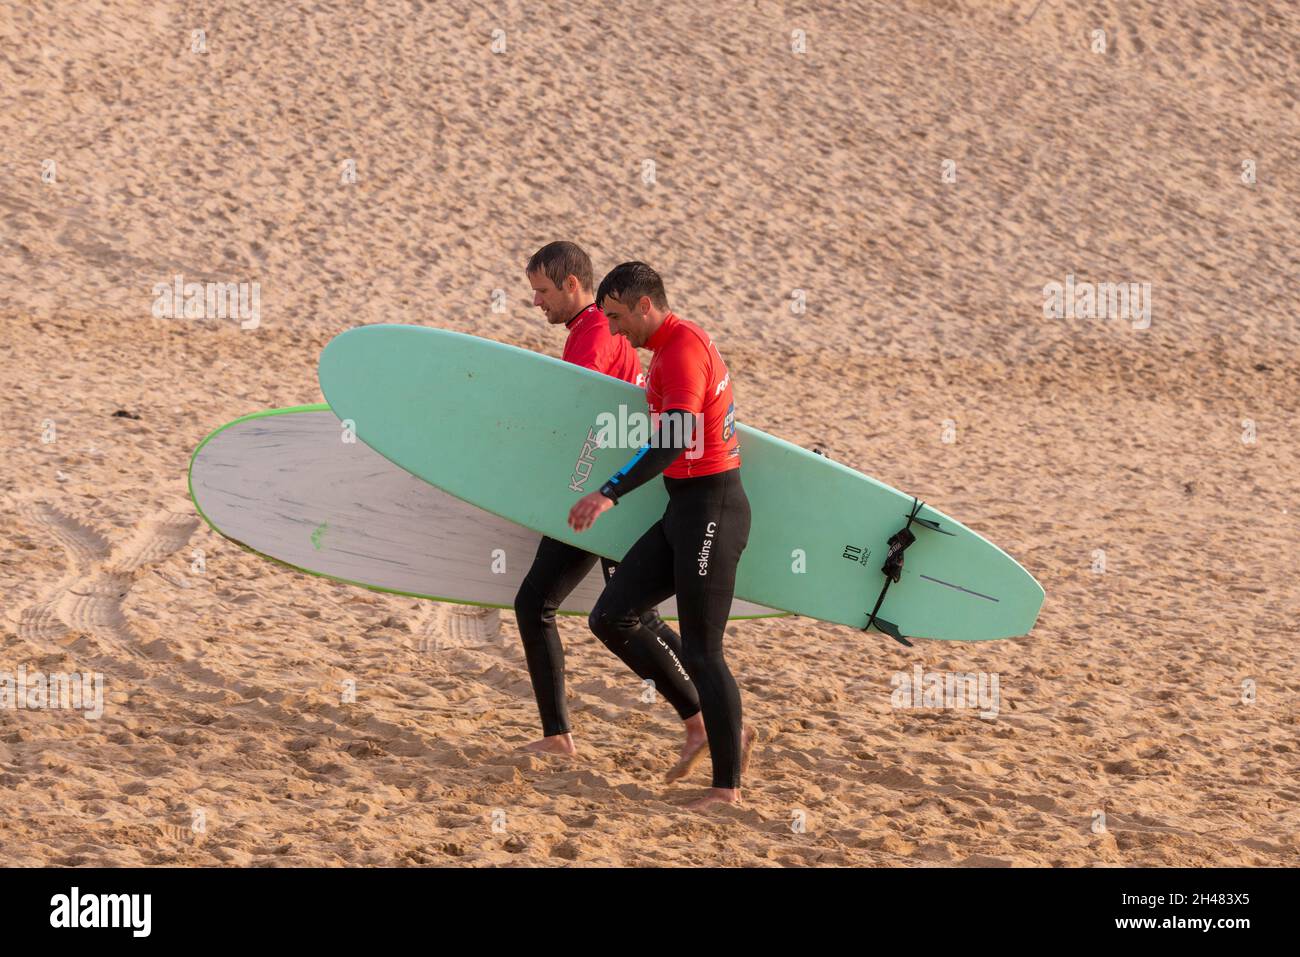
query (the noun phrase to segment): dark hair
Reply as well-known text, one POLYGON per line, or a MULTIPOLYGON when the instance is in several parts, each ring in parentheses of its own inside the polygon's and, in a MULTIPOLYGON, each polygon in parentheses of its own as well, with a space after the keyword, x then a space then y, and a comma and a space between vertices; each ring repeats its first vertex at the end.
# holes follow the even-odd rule
POLYGON ((591 290, 594 276, 591 260, 587 253, 575 243, 564 241, 556 241, 546 245, 533 254, 525 268, 528 273, 542 272, 552 281, 557 288, 561 288, 566 278, 570 275, 574 276, 583 290, 591 290))
POLYGON ((610 271, 602 280, 596 294, 597 305, 602 306, 605 299, 611 295, 626 305, 631 305, 639 301, 641 297, 648 296, 655 307, 662 310, 669 307, 663 280, 655 270, 643 262, 634 261, 620 264, 610 271))

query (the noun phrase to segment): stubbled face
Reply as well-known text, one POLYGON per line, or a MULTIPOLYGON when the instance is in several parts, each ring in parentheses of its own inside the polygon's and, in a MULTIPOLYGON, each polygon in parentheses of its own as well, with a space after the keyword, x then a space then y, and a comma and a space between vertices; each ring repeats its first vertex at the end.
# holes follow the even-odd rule
POLYGON ((622 302, 613 295, 608 295, 602 303, 602 308, 608 320, 611 334, 625 336, 634 347, 642 348, 652 334, 654 324, 647 314, 650 304, 649 296, 644 296, 636 303, 630 306, 622 302))
POLYGON ((562 287, 557 287, 545 272, 528 272, 527 278, 534 293, 533 304, 543 310, 549 324, 562 324, 570 320, 589 301, 577 302, 581 297, 577 277, 567 276, 562 287))

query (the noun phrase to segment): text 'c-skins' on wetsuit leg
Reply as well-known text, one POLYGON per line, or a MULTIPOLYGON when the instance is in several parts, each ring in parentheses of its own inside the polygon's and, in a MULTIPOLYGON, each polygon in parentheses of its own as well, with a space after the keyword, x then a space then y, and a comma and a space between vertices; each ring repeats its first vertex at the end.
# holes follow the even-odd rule
POLYGON ((750 535, 751 513, 738 468, 706 476, 681 479, 665 478, 670 498, 663 524, 673 547, 674 573, 685 664, 697 687, 713 764, 713 788, 739 788, 742 753, 742 711, 739 689, 724 657, 723 642, 734 593, 737 567, 750 535))
POLYGON ((637 612, 674 591, 677 598, 682 647, 682 661, 699 698, 713 762, 713 787, 738 789, 740 782, 742 719, 739 691, 723 656, 723 639, 734 592, 736 568, 749 536, 751 513, 739 474, 735 469, 702 477, 664 480, 670 499, 664 518, 651 527, 626 554, 617 573, 592 612, 592 631, 607 632, 612 643, 622 635, 627 643, 636 640, 642 628, 637 612))
MULTIPOLYGON (((680 638, 677 632, 665 621, 661 618, 658 607, 652 607, 641 615, 641 621, 644 626, 661 638, 676 662, 680 662, 682 651, 680 638)), ((607 586, 619 564, 608 559, 600 558, 604 580, 607 586)), ((696 703, 693 713, 698 712, 698 707, 696 703)), ((684 719, 690 715, 683 715, 684 719)))

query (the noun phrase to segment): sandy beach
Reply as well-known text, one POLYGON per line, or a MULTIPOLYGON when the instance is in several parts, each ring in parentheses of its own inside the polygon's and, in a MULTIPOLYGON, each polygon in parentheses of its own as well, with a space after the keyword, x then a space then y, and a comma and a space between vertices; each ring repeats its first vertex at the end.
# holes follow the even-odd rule
POLYGON ((861 2, 837 12, 786 2, 584 4, 316 3, 308 11, 224 0, 197 14, 185 3, 20 4, 0 15, 0 135, 7 161, 0 201, 0 343, 7 375, 0 447, 0 670, 103 674, 103 715, 0 707, 0 844, 6 865, 1269 866, 1300 864, 1296 555, 1300 540, 1300 325, 1294 304, 1300 176, 1295 2, 1219 3, 861 2), (707 329, 729 365, 740 419, 918 496, 1004 547, 1042 583, 1048 599, 1031 635, 987 643, 920 641, 914 647, 801 617, 732 622, 726 652, 759 738, 741 806, 695 815, 681 806, 708 786, 707 762, 682 784, 661 783, 678 746, 678 721, 574 618, 562 620, 578 759, 520 754, 540 728, 512 612, 480 614, 300 575, 245 552, 204 525, 189 499, 185 472, 195 446, 215 427, 256 410, 321 402, 316 359, 333 335, 362 323, 411 322, 466 332, 558 356, 564 339, 532 305, 523 263, 555 238, 583 244, 598 273, 635 258, 662 272, 674 311, 707 329), (999 712, 896 707, 893 679, 915 670, 997 675, 999 712), (154 315, 155 287, 183 281, 259 284, 257 323, 154 315), (1047 287, 1132 283, 1134 315, 1047 315, 1047 287))

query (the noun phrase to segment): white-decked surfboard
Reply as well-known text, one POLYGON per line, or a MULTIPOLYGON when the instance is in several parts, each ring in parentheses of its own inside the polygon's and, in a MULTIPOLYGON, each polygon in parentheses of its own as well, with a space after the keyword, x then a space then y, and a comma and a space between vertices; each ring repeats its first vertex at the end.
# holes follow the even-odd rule
MULTIPOLYGON (((196 450, 190 464, 190 491, 199 513, 215 531, 259 555, 304 572, 378 590, 461 604, 509 607, 533 559, 541 535, 464 502, 407 473, 359 441, 345 442, 342 425, 326 404, 265 411, 237 419, 210 434, 196 450)), ((563 603, 562 614, 588 614, 604 585, 599 564, 563 603)), ((745 602, 736 602, 731 617, 767 617, 783 613, 745 602)), ((660 607, 663 617, 676 617, 675 601, 670 600, 660 607)))

